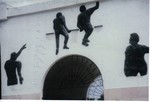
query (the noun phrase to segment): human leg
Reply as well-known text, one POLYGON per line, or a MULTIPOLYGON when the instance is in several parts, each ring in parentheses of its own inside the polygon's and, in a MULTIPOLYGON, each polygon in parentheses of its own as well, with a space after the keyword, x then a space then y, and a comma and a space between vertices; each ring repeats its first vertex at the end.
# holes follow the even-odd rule
POLYGON ((64 47, 62 48, 66 49, 70 49, 69 48, 67 45, 69 38, 69 36, 67 32, 65 31, 67 30, 63 30, 62 32, 62 36, 63 35, 65 39, 64 40, 64 47))
POLYGON ((88 39, 91 34, 92 34, 93 30, 93 28, 91 24, 89 24, 84 27, 85 33, 84 37, 83 38, 82 44, 86 46, 88 46, 88 43, 86 43, 91 41, 88 39))
POLYGON ((87 41, 88 39, 92 33, 93 32, 93 28, 91 24, 89 24, 88 27, 87 32, 89 32, 87 36, 87 41))
POLYGON ((58 54, 59 50, 59 33, 57 33, 55 32, 56 44, 56 56, 58 54))
POLYGON ((87 42, 90 40, 86 39, 87 34, 85 32, 85 35, 82 41, 82 45, 86 46, 90 46, 89 45, 87 42))

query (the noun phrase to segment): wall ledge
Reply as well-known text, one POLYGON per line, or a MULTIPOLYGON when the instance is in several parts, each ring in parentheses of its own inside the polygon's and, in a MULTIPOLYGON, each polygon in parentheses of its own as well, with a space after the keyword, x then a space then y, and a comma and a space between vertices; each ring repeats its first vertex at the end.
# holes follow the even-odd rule
POLYGON ((93 2, 98 1, 96 0, 71 0, 63 1, 65 0, 59 1, 59 2, 55 0, 56 1, 51 1, 40 3, 35 4, 21 7, 12 8, 8 9, 8 17, 11 17, 24 15, 28 14, 37 13, 45 11, 53 10, 55 9, 67 7, 77 5, 84 3, 93 2))

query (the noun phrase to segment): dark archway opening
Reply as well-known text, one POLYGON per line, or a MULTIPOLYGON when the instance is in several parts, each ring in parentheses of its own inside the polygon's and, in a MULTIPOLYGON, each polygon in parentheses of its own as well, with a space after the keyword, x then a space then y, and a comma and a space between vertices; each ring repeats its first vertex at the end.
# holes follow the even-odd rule
POLYGON ((43 93, 43 99, 46 100, 92 100, 97 99, 100 100, 104 100, 103 87, 103 82, 101 76, 101 74, 97 66, 89 59, 83 56, 76 55, 72 55, 63 58, 58 61, 52 66, 47 75, 44 82, 43 93), (97 94, 94 93, 100 93, 98 94, 97 98, 91 95, 97 95, 97 94), (95 82, 97 84, 91 84, 95 82), (96 91, 94 91, 94 88, 95 88, 96 91), (92 89, 93 91, 91 91, 92 89), (99 77, 101 78, 98 78, 99 77))

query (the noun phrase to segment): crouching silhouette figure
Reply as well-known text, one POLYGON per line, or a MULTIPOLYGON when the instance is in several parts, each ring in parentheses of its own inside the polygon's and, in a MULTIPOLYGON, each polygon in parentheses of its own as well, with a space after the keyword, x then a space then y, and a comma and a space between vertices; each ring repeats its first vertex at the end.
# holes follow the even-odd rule
POLYGON ((81 12, 78 17, 77 24, 77 26, 80 30, 80 32, 84 30, 85 32, 84 39, 83 37, 82 43, 84 46, 88 46, 89 45, 88 42, 90 42, 88 38, 90 38, 88 37, 92 34, 93 30, 93 27, 90 20, 91 16, 93 13, 93 12, 99 8, 99 2, 96 2, 96 5, 93 7, 86 10, 86 9, 85 5, 80 6, 80 12, 81 12))

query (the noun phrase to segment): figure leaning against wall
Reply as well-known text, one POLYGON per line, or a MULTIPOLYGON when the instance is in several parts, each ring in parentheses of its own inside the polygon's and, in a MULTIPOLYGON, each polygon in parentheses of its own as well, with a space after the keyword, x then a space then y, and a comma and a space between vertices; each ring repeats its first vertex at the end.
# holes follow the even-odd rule
POLYGON ((53 26, 55 32, 56 42, 56 56, 59 52, 59 38, 60 34, 64 36, 65 40, 64 39, 64 44, 63 49, 69 49, 69 47, 67 45, 69 37, 68 33, 69 33, 72 31, 68 29, 66 25, 65 18, 62 14, 61 12, 60 12, 56 14, 56 17, 53 22, 54 25, 53 26))
POLYGON ((25 43, 17 53, 15 52, 11 53, 10 60, 7 60, 4 66, 6 72, 7 78, 7 84, 8 86, 13 85, 19 84, 18 83, 17 75, 18 73, 19 79, 20 84, 23 84, 23 78, 21 72, 22 65, 20 61, 16 61, 19 56, 24 49, 26 48, 26 44, 25 43), (17 74, 16 73, 17 70, 17 74))
POLYGON ((82 43, 84 46, 88 46, 89 45, 88 42, 90 42, 88 38, 90 38, 88 37, 92 34, 93 30, 93 27, 91 23, 90 18, 94 11, 98 9, 99 7, 99 2, 97 1, 95 6, 86 10, 86 9, 85 5, 80 6, 80 12, 81 12, 78 17, 77 24, 77 26, 80 30, 81 33, 84 29, 85 33, 84 38, 83 37, 82 43))
POLYGON ((139 40, 139 37, 137 33, 132 33, 130 36, 129 43, 132 45, 130 45, 126 48, 125 55, 124 71, 124 72, 127 77, 130 76, 137 76, 137 75, 139 72, 141 76, 143 76, 147 74, 147 65, 144 59, 144 55, 147 53, 149 53, 149 47, 146 47, 148 46, 138 44, 139 40))

